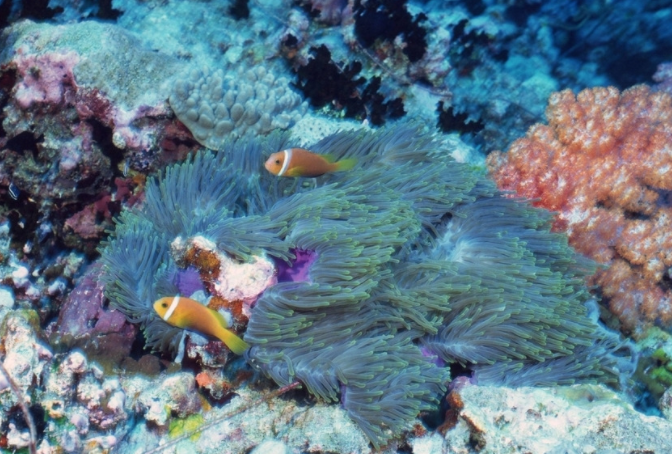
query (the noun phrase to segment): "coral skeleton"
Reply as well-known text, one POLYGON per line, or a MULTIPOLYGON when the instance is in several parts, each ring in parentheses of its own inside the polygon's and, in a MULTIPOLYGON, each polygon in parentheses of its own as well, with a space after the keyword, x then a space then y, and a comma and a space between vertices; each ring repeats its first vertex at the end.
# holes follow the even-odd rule
POLYGON ((336 160, 354 157, 359 161, 353 170, 312 179, 279 179, 262 169, 269 154, 291 146, 287 135, 273 134, 264 139, 229 141, 218 154, 205 150, 147 180, 145 205, 122 212, 114 234, 103 246, 104 279, 110 303, 143 328, 149 347, 175 351, 183 332, 160 319, 150 307, 157 298, 179 293, 174 276, 182 271, 171 254, 171 244, 180 236, 186 245, 196 237, 203 237, 232 260, 253 265, 261 256, 275 263, 277 276, 252 303, 244 340, 253 346, 246 353, 247 362, 283 386, 299 381, 312 394, 326 401, 339 402, 377 449, 411 425, 420 410, 433 410, 451 378, 445 363, 460 364, 472 371, 479 384, 506 383, 518 386, 618 380, 620 344, 588 315, 584 278, 594 270, 593 264, 574 253, 564 236, 550 231, 551 215, 520 200, 503 197, 492 182, 452 159, 431 135, 423 134, 418 126, 401 123, 381 130, 338 132, 308 147, 316 153, 329 153, 336 160))

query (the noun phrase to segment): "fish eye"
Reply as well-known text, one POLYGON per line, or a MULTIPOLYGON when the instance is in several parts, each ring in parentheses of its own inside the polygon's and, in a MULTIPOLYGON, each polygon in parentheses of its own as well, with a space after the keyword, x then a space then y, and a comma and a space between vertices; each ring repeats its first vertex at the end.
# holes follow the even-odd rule
POLYGON ((279 159, 275 161, 276 164, 280 164, 280 160, 279 159))
POLYGON ((167 307, 167 303, 162 303, 162 307, 165 308, 167 307))

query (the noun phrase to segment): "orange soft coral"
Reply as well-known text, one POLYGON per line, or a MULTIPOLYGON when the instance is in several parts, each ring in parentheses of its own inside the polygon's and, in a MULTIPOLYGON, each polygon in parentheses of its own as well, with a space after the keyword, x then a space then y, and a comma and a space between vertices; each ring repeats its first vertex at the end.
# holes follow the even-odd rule
POLYGON ((586 89, 576 96, 569 90, 555 93, 550 97, 547 111, 548 125, 537 124, 529 130, 527 136, 514 142, 507 154, 496 152, 488 157, 488 166, 500 189, 515 191, 518 195, 539 200, 534 204, 557 212, 554 229, 567 231, 572 245, 579 251, 608 266, 593 277, 594 283, 599 285, 612 310, 620 319, 625 329, 631 330, 651 322, 672 326, 672 140, 672 97, 666 93, 655 92, 641 84, 621 93, 614 87, 586 89))

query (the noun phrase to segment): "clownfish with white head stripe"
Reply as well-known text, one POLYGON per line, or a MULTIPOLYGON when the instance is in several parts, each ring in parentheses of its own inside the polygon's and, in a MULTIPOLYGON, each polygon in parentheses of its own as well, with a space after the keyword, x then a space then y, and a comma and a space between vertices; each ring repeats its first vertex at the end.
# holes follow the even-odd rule
POLYGON ((230 350, 239 355, 243 354, 249 347, 248 344, 227 328, 228 324, 222 314, 207 307, 195 300, 184 297, 176 296, 174 297, 165 297, 158 300, 154 303, 153 308, 164 321, 173 326, 194 331, 217 338, 226 344, 230 350))
POLYGON ((349 158, 336 162, 328 155, 321 155, 302 148, 290 148, 285 150, 272 154, 265 163, 265 168, 272 174, 282 177, 317 177, 328 173, 348 170, 352 169, 356 162, 356 158, 349 158))

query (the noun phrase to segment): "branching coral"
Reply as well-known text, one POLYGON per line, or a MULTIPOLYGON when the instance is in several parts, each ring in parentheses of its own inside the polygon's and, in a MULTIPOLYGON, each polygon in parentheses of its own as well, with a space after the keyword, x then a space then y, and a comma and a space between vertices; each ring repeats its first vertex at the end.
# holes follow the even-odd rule
POLYGON ((672 98, 666 93, 655 93, 645 86, 637 86, 621 93, 613 87, 588 89, 576 95, 567 90, 551 95, 547 109, 548 125, 534 125, 526 136, 513 144, 507 154, 495 153, 489 156, 489 164, 500 189, 517 191, 518 195, 538 200, 534 204, 557 212, 553 228, 568 231, 571 245, 609 268, 599 270, 593 279, 608 300, 610 308, 621 320, 625 328, 634 329, 646 321, 672 326, 672 294, 670 272, 672 265, 672 143, 672 98))
POLYGON ((459 363, 472 370, 481 383, 507 382, 516 385, 617 379, 616 360, 610 353, 619 346, 588 317, 584 302, 589 298, 582 281, 593 265, 576 257, 563 235, 550 233, 550 215, 521 201, 502 198, 492 183, 455 162, 433 140, 414 127, 400 125, 376 132, 354 131, 333 134, 310 148, 318 153, 330 153, 336 160, 355 156, 359 165, 352 171, 326 175, 316 180, 277 179, 261 167, 268 155, 288 145, 285 138, 273 135, 263 143, 238 140, 216 155, 204 151, 148 180, 145 207, 123 213, 114 236, 101 252, 106 271, 107 292, 114 306, 143 326, 149 344, 157 348, 175 347, 182 333, 160 320, 149 308, 155 298, 178 291, 171 277, 180 269, 169 247, 178 236, 188 245, 196 237, 208 238, 219 254, 249 264, 264 256, 275 263, 278 279, 254 301, 244 339, 253 346, 246 354, 248 362, 282 386, 298 381, 321 400, 339 401, 377 448, 408 427, 419 411, 433 408, 450 377, 442 362, 459 363))

